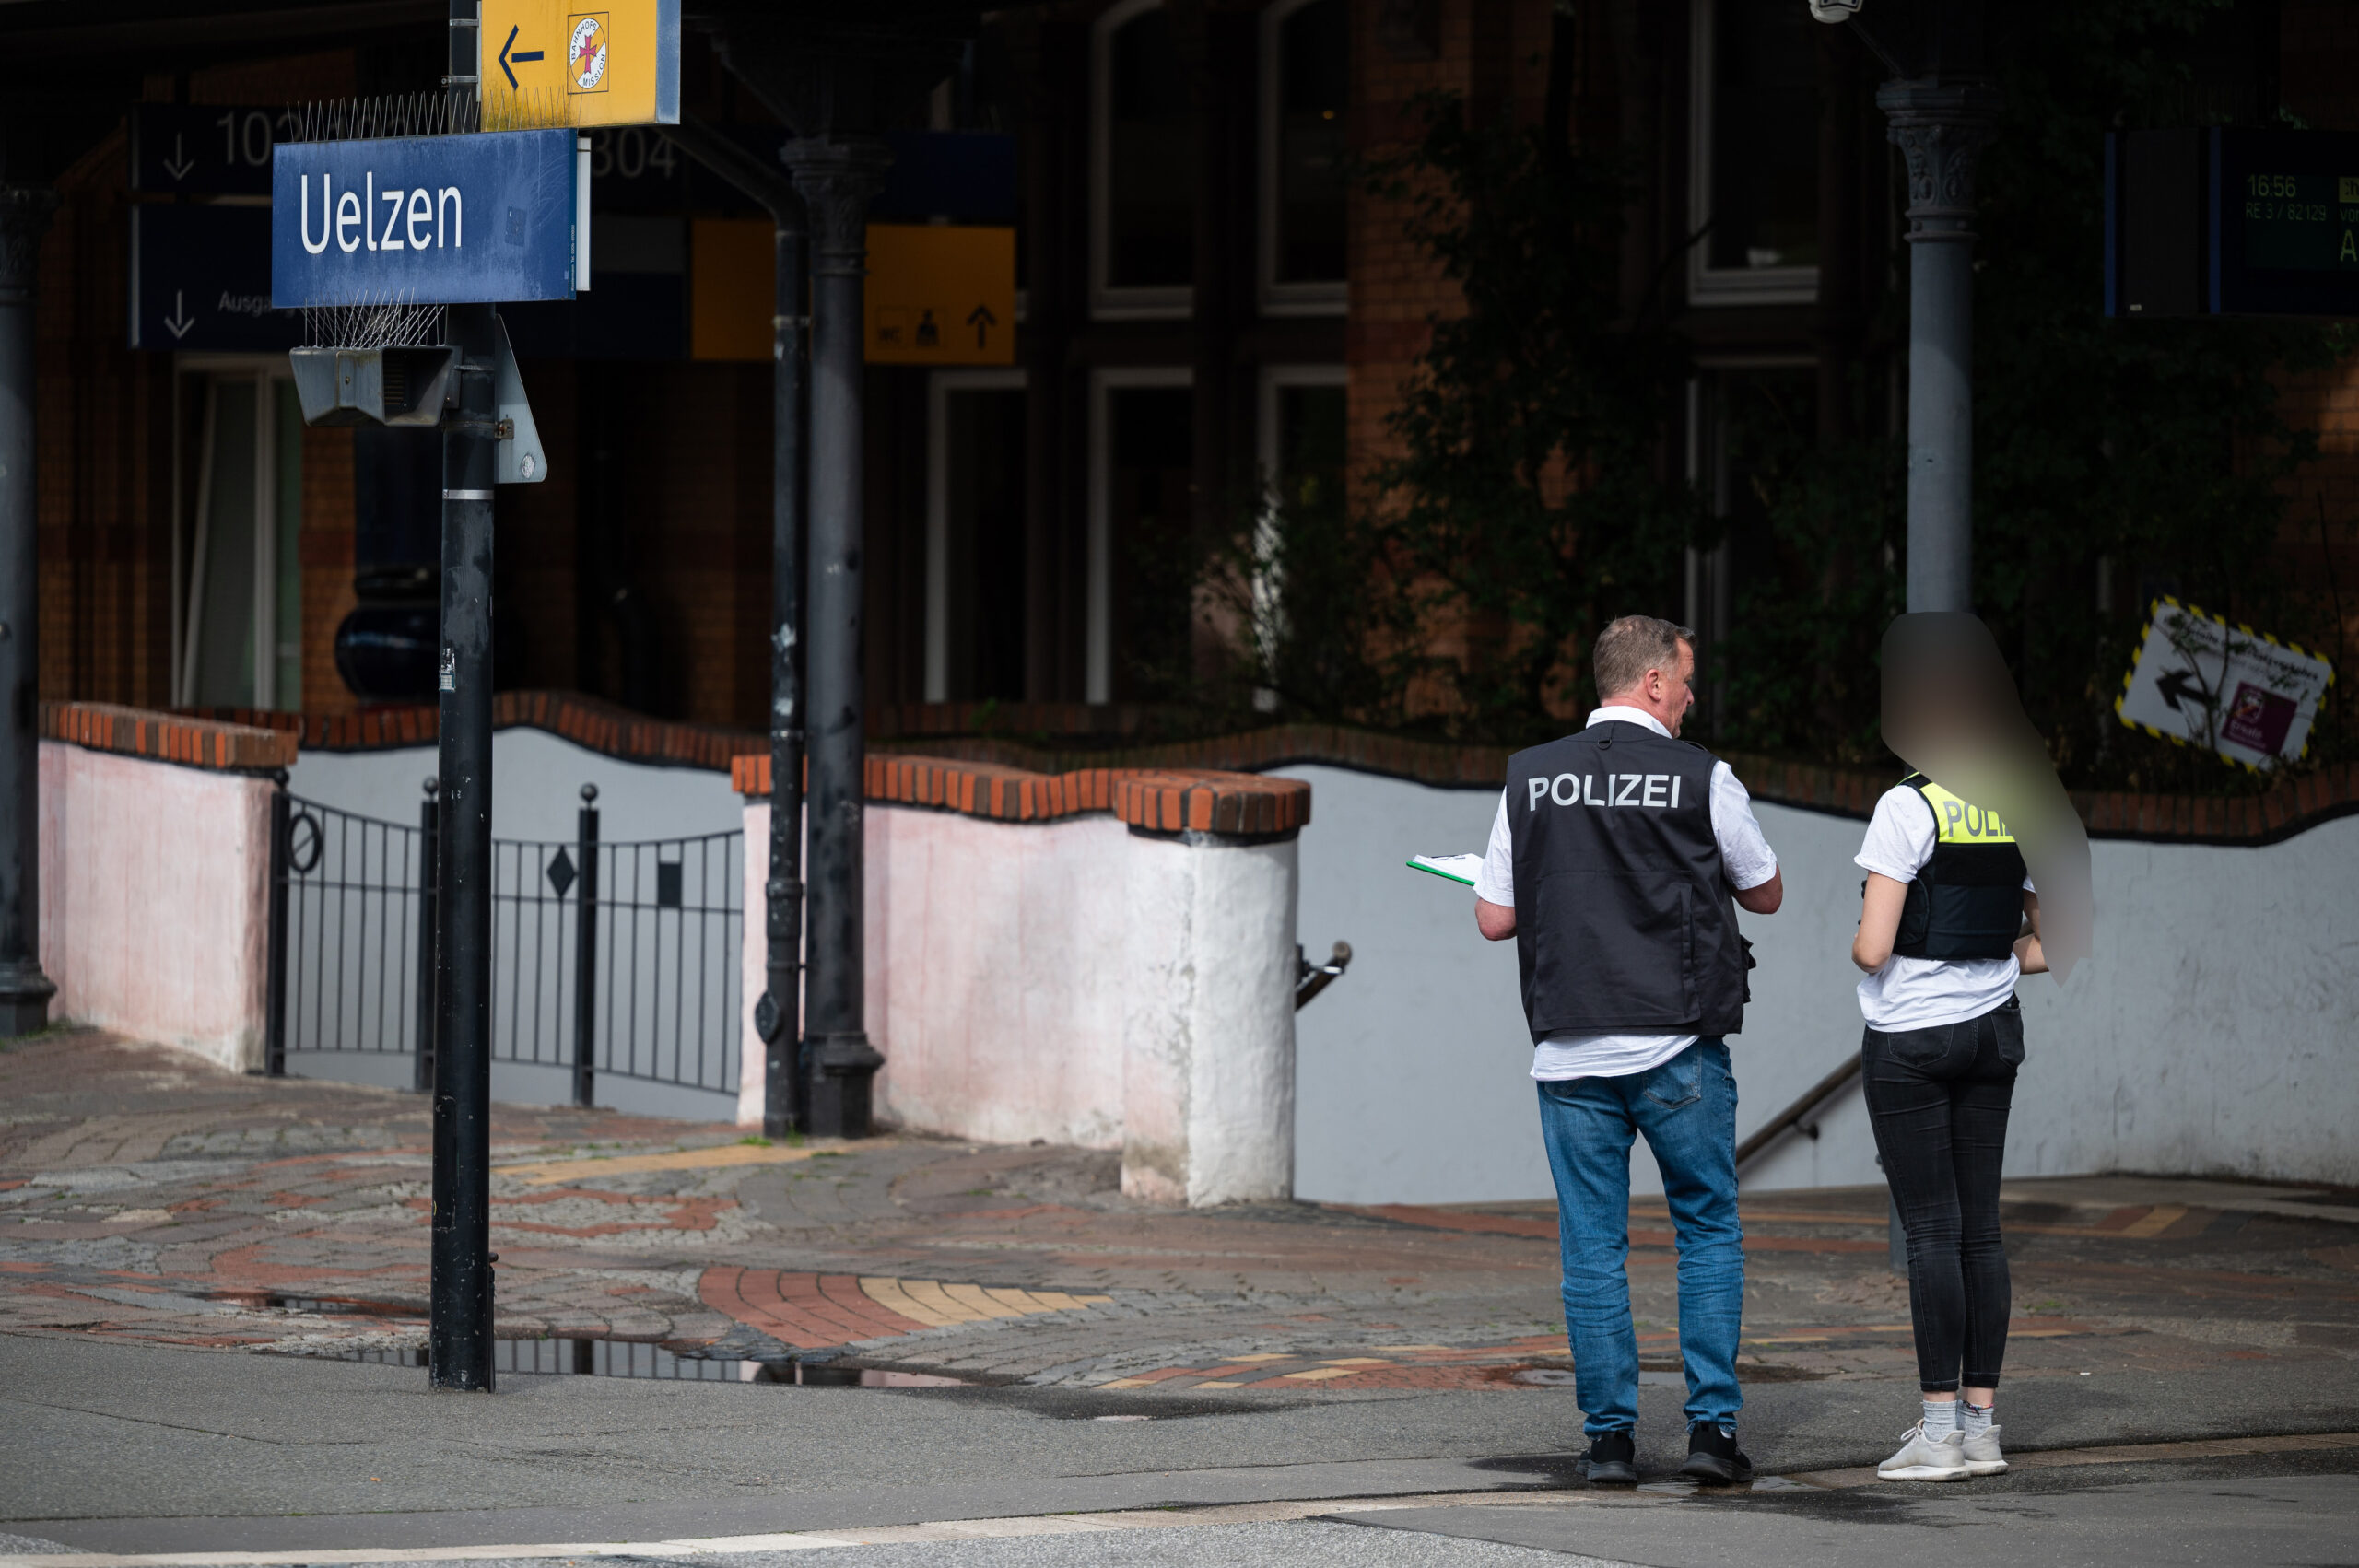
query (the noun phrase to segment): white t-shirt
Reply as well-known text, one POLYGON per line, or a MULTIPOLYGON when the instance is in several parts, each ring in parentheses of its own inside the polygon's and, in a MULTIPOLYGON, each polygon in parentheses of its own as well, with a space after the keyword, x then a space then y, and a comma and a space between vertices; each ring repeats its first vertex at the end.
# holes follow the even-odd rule
MULTIPOLYGON (((1859 983, 1857 993, 1866 1024, 1881 1032, 1905 1031, 1971 1020, 2002 1004, 2013 995, 2019 974, 2019 961, 2012 954, 2002 959, 1943 960, 1895 954, 1859 983)), ((1855 864, 1907 884, 1931 858, 1937 840, 1935 820, 1922 794, 1913 787, 1900 784, 1879 798, 1855 864)), ((2034 891, 2032 881, 2025 880, 2025 891, 2034 891)))
MULTIPOLYGON (((1694 1035, 1557 1035, 1548 1036, 1536 1045, 1530 1076, 1541 1081, 1563 1081, 1590 1076, 1624 1076, 1650 1070, 1680 1054, 1698 1038, 1694 1035)), ((1743 891, 1768 882, 1778 870, 1778 862, 1751 810, 1749 796, 1726 762, 1716 760, 1711 776, 1710 817, 1725 871, 1733 887, 1743 891)), ((1504 790, 1486 851, 1475 880, 1476 896, 1491 904, 1514 907, 1512 840, 1504 790)), ((1614 720, 1640 724, 1669 739, 1670 731, 1650 714, 1635 708, 1610 705, 1591 712, 1589 726, 1614 720)))

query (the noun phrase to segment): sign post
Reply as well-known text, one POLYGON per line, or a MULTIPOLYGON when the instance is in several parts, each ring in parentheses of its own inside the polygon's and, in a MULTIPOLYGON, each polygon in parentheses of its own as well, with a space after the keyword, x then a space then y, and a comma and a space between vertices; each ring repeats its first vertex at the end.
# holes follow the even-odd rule
POLYGON ((273 166, 272 305, 306 310, 316 341, 289 355, 309 424, 439 426, 443 440, 434 1017, 436 1029, 429 1371, 435 1387, 490 1391, 494 1387, 494 1305, 488 1185, 490 1119, 493 499, 497 482, 537 482, 547 474, 495 302, 570 298, 587 277, 586 150, 569 129, 279 145, 273 166))

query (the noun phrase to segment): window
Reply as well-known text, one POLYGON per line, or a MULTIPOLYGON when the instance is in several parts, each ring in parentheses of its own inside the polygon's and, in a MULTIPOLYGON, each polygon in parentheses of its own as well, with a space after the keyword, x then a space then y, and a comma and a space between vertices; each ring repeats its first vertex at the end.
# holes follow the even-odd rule
POLYGON ((1345 304, 1348 182, 1345 159, 1350 75, 1348 0, 1278 0, 1262 18, 1261 280, 1263 310, 1274 314, 1341 313, 1345 304))
POLYGON ((934 371, 930 381, 924 699, 930 701, 1021 700, 1025 695, 1025 376, 1021 370, 934 371))
POLYGON ((180 705, 299 709, 302 704, 300 559, 297 543, 301 522, 301 413, 282 359, 274 367, 239 366, 197 377, 202 389, 193 506, 185 555, 185 598, 176 636, 174 692, 180 705))
POLYGON ((1809 449, 1815 433, 1815 371, 1807 360, 1767 356, 1708 364, 1689 385, 1687 474, 1721 523, 1719 542, 1710 549, 1687 548, 1685 563, 1685 623, 1697 631, 1697 662, 1706 671, 1692 733, 1720 737, 1730 711, 1723 643, 1746 613, 1748 593, 1778 594, 1788 567, 1776 546, 1766 498, 1771 483, 1790 473, 1795 458, 1809 449))
MULTIPOLYGON (((1286 640, 1284 581, 1269 565, 1277 551, 1277 532, 1290 519, 1317 526, 1318 520, 1337 513, 1344 505, 1347 450, 1348 372, 1344 365, 1269 367, 1262 373, 1259 415, 1259 462, 1268 503, 1256 544, 1261 567, 1252 584, 1253 636, 1265 667, 1280 663, 1286 640)), ((1278 696, 1273 689, 1255 692, 1256 708, 1273 709, 1278 696)))
POLYGON ((1190 309, 1194 239, 1195 121, 1169 16, 1158 0, 1123 0, 1098 19, 1094 34, 1092 256, 1093 308, 1101 316, 1180 316, 1190 309))
POLYGON ((1817 153, 1820 110, 1817 84, 1815 21, 1793 0, 1694 0, 1694 28, 1690 201, 1692 228, 1708 228, 1703 241, 1690 250, 1690 295, 1696 304, 1811 302, 1816 295, 1817 153))
POLYGON ((1182 367, 1098 370, 1092 382, 1086 647, 1085 694, 1087 702, 1156 700, 1168 695, 1185 675, 1190 653, 1190 537, 1192 528, 1192 397, 1190 372, 1182 367))

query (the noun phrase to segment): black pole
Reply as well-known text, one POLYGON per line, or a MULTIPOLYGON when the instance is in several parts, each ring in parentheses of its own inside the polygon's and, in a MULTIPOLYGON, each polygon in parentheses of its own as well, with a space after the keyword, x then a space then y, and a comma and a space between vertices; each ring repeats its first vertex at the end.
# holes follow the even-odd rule
POLYGON ((424 780, 425 798, 420 808, 416 992, 416 1054, 413 1088, 416 1093, 429 1094, 435 1086, 436 973, 436 890, 439 859, 439 830, 438 779, 430 776, 424 780))
POLYGON ((862 646, 863 289, 866 212, 891 157, 881 140, 851 138, 792 140, 780 151, 806 205, 811 231, 813 290, 808 656, 810 743, 808 966, 804 1007, 807 1049, 806 1129, 816 1135, 854 1137, 868 1132, 871 1079, 884 1060, 864 1035, 863 902, 863 738, 862 646))
POLYGON ((790 178, 715 130, 690 118, 662 134, 772 213, 774 223, 772 665, 770 827, 765 890, 766 980, 755 1012, 755 1029, 765 1051, 764 1135, 781 1139, 804 1126, 799 973, 802 958, 804 757, 805 746, 804 689, 806 334, 805 208, 790 178))
POLYGON ((273 790, 270 802, 265 984, 265 1076, 284 1077, 286 1070, 286 979, 288 949, 290 815, 289 800, 282 777, 273 790))
POLYGON ((594 1074, 597 912, 599 891, 599 813, 594 804, 598 792, 594 783, 581 786, 581 805, 578 816, 578 838, 580 898, 577 910, 577 941, 573 1095, 576 1106, 587 1107, 594 1104, 594 1074))
POLYGON ((44 1028, 55 987, 41 971, 39 951, 38 594, 35 412, 37 398, 33 306, 40 245, 57 198, 48 190, 0 188, 0 1037, 28 1034, 44 1028))
POLYGON ((802 1125, 799 976, 802 934, 803 779, 804 736, 802 700, 804 603, 804 352, 805 296, 802 224, 781 209, 775 230, 773 534, 773 699, 770 717, 770 820, 766 901, 766 991, 756 1015, 765 1049, 764 1135, 782 1139, 802 1125))
POLYGON ((458 409, 444 417, 439 783, 442 812, 438 868, 435 1190, 431 1284, 430 1372, 435 1387, 489 1391, 493 1387, 492 1282, 488 1258, 493 615, 494 367, 499 323, 490 305, 450 306, 446 340, 460 351, 458 409))

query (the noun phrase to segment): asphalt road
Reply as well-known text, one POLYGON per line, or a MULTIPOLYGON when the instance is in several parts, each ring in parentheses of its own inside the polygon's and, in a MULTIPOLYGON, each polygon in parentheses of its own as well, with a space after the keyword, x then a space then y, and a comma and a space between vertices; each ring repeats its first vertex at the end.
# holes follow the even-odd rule
MULTIPOLYGON (((1567 1491, 1579 1419, 1568 1395, 1544 1390, 1214 1398, 1033 1388, 862 1389, 519 1375, 494 1397, 431 1393, 416 1369, 48 1337, 0 1336, 0 1528, 100 1552, 429 1549, 531 1542, 645 1541, 1265 1500, 1547 1490, 1583 1524, 1578 1550, 1615 1562, 1687 1562, 1640 1550, 1655 1517, 1659 1504, 1567 1491)), ((2359 1432, 2359 1366, 2333 1363, 2025 1381, 2001 1406, 2016 1451, 2269 1433, 2359 1432)), ((1826 1381, 1755 1388, 1742 1437, 1765 1473, 1814 1472, 1873 1462, 1907 1420, 1887 1385, 1826 1381)), ((1755 1492, 1742 1518, 1784 1520, 1757 1539, 1735 1524, 1685 1527, 1708 1552, 1718 1528, 1765 1550, 1820 1551, 1825 1531, 1889 1533, 1895 1521, 1873 1512, 1820 1518, 1781 1494, 1755 1492)), ((1440 1510, 1417 1530, 1563 1551, 1547 1508, 1440 1510), (1473 1526, 1440 1529, 1442 1515, 1472 1516, 1473 1526)), ((1961 1498, 1942 1493, 1899 1526, 1949 1531, 2040 1487, 2087 1486, 2083 1472, 2025 1472, 1961 1498)), ((1652 1387, 1642 1397, 1642 1465, 1666 1476, 1680 1457, 1677 1390, 1652 1387)), ((2330 1477, 2295 1499, 2224 1500, 2223 1513, 2347 1519, 2348 1496, 2330 1477)), ((2092 1495, 2128 1496, 2114 1471, 2092 1495)), ((1730 1504, 1706 1498, 1698 1520, 1730 1504)))

